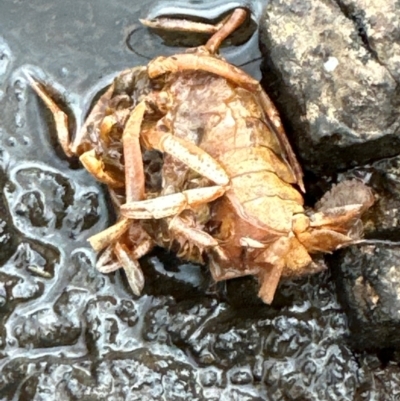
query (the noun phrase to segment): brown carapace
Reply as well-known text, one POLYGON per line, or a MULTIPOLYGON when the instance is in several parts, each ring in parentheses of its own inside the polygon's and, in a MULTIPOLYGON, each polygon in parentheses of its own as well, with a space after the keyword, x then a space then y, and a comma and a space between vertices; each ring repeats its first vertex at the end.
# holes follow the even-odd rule
POLYGON ((301 193, 304 189, 301 169, 287 139, 276 108, 256 80, 217 55, 220 44, 248 18, 248 11, 239 7, 216 26, 179 20, 163 19, 142 22, 150 27, 208 32, 213 34, 205 45, 170 57, 157 57, 146 66, 123 71, 96 103, 74 140, 70 142, 66 116, 46 91, 44 83, 28 75, 30 85, 53 113, 60 142, 67 156, 78 156, 87 170, 108 187, 118 215, 118 223, 89 239, 94 249, 103 252, 97 263, 98 269, 105 274, 123 266, 134 294, 139 295, 144 285, 144 279, 138 260, 155 245, 174 249, 184 259, 202 263, 206 255, 214 280, 223 280, 246 275, 258 276, 260 283, 259 296, 267 303, 271 303, 280 277, 297 276, 318 271, 309 253, 330 252, 359 238, 360 216, 373 202, 371 191, 359 181, 341 183, 330 192, 315 212, 305 210, 301 193), (151 161, 153 174, 149 173, 146 159, 151 161))

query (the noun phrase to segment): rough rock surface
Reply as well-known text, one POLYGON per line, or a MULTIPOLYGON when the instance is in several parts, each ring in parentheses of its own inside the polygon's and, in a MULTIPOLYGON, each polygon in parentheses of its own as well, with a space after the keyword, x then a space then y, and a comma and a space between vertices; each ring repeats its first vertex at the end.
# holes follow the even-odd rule
POLYGON ((383 8, 380 3, 368 2, 362 0, 296 1, 271 0, 267 6, 261 28, 261 45, 265 57, 263 82, 281 112, 306 168, 319 173, 326 173, 397 154, 400 148, 400 113, 399 67, 400 5, 394 0, 386 1, 383 8))
MULTIPOLYGON (((28 64, 41 76, 51 77, 80 122, 94 95, 120 70, 147 61, 133 56, 125 41, 137 27, 135 22, 144 12, 142 4, 126 0, 115 2, 91 0, 67 8, 63 1, 34 0, 28 3, 0 1, 0 20, 4 37, 0 39, 0 378, 0 400, 11 400, 208 400, 291 401, 396 400, 400 384, 400 369, 392 361, 385 366, 375 354, 355 354, 347 341, 349 334, 346 317, 336 299, 335 286, 329 271, 280 286, 279 294, 271 307, 261 304, 251 290, 254 279, 234 280, 225 286, 210 287, 206 268, 183 263, 159 249, 141 261, 147 278, 144 294, 139 298, 132 296, 122 272, 103 276, 94 269, 95 256, 85 239, 108 225, 113 216, 107 210, 107 199, 100 186, 83 170, 69 164, 58 151, 51 133, 53 128, 46 112, 26 85, 22 69, 28 64), (24 15, 23 23, 15 24, 16 17, 24 15)), ((385 49, 388 59, 392 60, 391 47, 382 39, 375 47, 385 49)), ((187 6, 187 2, 165 2, 169 9, 187 6)), ((381 103, 373 116, 390 113, 381 103)), ((220 9, 231 4, 221 0, 213 2, 213 6, 220 9)), ((310 3, 291 2, 293 8, 300 9, 310 3)), ((392 92, 391 80, 381 95, 392 92)), ((259 10, 259 3, 251 2, 252 9, 259 10)), ((354 97, 364 102, 358 92, 354 97)), ((383 227, 392 225, 389 218, 383 227)), ((209 5, 196 5, 206 10, 209 5)))
POLYGON ((375 204, 364 214, 364 230, 366 238, 372 238, 400 242, 399 218, 398 214, 400 206, 400 156, 394 157, 375 162, 371 164, 342 173, 338 175, 339 180, 348 179, 356 179, 361 180, 369 186, 373 191, 375 195, 375 204))
POLYGON ((352 333, 350 338, 354 347, 360 350, 398 349, 400 345, 397 338, 396 332, 399 323, 397 313, 400 289, 399 271, 399 255, 400 235, 398 220, 398 211, 400 207, 400 197, 398 188, 400 176, 399 164, 400 158, 394 157, 377 162, 339 174, 338 180, 357 179, 364 181, 373 191, 375 195, 375 203, 363 216, 366 240, 351 248, 343 250, 328 258, 328 265, 332 266, 337 285, 338 297, 349 318, 349 327, 352 333))
POLYGON ((355 246, 345 252, 340 252, 334 258, 336 267, 335 274, 339 299, 347 311, 349 327, 353 334, 351 341, 356 349, 379 350, 389 348, 400 348, 400 340, 398 336, 400 325, 399 315, 400 307, 400 244, 388 244, 376 242, 372 244, 355 246))

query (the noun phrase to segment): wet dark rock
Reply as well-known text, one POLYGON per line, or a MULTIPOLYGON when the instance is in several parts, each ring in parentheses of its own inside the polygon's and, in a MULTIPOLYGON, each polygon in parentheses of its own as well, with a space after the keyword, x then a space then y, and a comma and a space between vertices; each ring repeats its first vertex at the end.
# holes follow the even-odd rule
MULTIPOLYGON (((265 55, 264 70, 264 82, 282 114, 306 167, 314 173, 330 173, 361 163, 399 154, 399 90, 398 59, 396 49, 399 30, 397 22, 400 11, 398 3, 388 3, 384 9, 362 1, 312 2, 283 2, 276 0, 267 5, 261 36, 262 47, 265 55)), ((343 250, 338 258, 330 260, 336 266, 337 291, 344 307, 348 313, 353 345, 362 349, 376 349, 399 347, 393 333, 396 329, 396 279, 390 275, 390 267, 396 266, 397 250, 377 243, 372 250, 367 246, 343 250)), ((366 237, 399 241, 398 218, 399 203, 398 172, 399 158, 395 157, 373 163, 350 173, 342 174, 339 180, 355 177, 364 181, 374 190, 376 200, 374 205, 364 216, 366 237)), ((322 185, 319 195, 328 189, 322 185)))
POLYGON ((382 160, 360 168, 349 171, 341 175, 340 178, 358 178, 363 180, 375 193, 375 203, 365 214, 363 218, 365 222, 364 226, 365 234, 368 238, 376 238, 396 241, 400 241, 399 219, 400 201, 400 156, 382 160))
POLYGON ((105 355, 112 351, 125 351, 136 349, 139 342, 136 334, 138 330, 135 326, 139 321, 138 312, 134 303, 129 299, 120 299, 110 296, 97 296, 90 300, 85 309, 84 314, 86 323, 85 340, 92 354, 105 355))
POLYGON ((339 180, 353 178, 361 179, 373 190, 375 197, 375 204, 363 215, 365 234, 370 241, 366 244, 345 249, 330 258, 330 264, 334 269, 337 288, 339 298, 348 316, 351 333, 350 338, 353 347, 360 349, 381 350, 398 349, 400 345, 395 333, 399 326, 397 315, 399 286, 397 274, 397 267, 399 256, 400 233, 399 229, 398 212, 400 207, 399 184, 400 174, 399 165, 400 161, 399 156, 382 160, 347 172, 339 175, 339 180))
MULTIPOLYGON (((316 280, 309 286, 315 290, 314 296, 305 290, 305 285, 299 286, 297 295, 294 283, 288 284, 280 291, 291 292, 295 296, 301 294, 296 303, 278 310, 263 309, 232 309, 226 305, 208 304, 200 310, 193 308, 193 303, 185 302, 176 303, 171 299, 167 300, 169 306, 159 305, 150 310, 147 316, 146 335, 148 340, 171 344, 185 348, 203 364, 210 365, 209 370, 202 371, 201 380, 207 386, 214 386, 221 382, 219 371, 211 366, 218 366, 223 368, 234 367, 229 372, 228 381, 237 386, 263 382, 267 386, 270 399, 326 399, 345 399, 352 400, 358 385, 354 375, 357 370, 357 365, 352 356, 350 350, 336 341, 346 329, 346 322, 343 315, 340 315, 332 298, 332 292, 326 292, 327 277, 319 276, 319 289, 316 280), (330 301, 326 305, 325 312, 321 312, 321 308, 315 309, 314 319, 311 305, 320 306, 318 294, 324 299, 325 294, 329 294, 330 301), (178 317, 187 308, 187 318, 178 317), (346 382, 346 391, 341 385, 346 382), (192 320, 193 324, 187 324, 192 320)), ((264 394, 262 389, 259 394, 264 394)))
POLYGON ((0 100, 4 97, 5 93, 3 85, 6 79, 6 77, 10 70, 11 65, 13 60, 13 56, 11 52, 11 50, 9 46, 6 42, 3 37, 0 37, 0 100))
POLYGON ((56 266, 60 260, 60 253, 58 249, 49 244, 44 244, 39 241, 28 239, 19 245, 16 252, 13 256, 13 260, 16 268, 21 269, 21 272, 38 275, 47 279, 53 277, 56 266))
POLYGON ((397 401, 398 395, 398 390, 400 387, 400 376, 398 366, 398 364, 392 361, 384 365, 377 357, 370 354, 364 354, 359 358, 360 372, 360 381, 361 383, 358 394, 358 399, 364 401, 375 400, 379 400, 379 394, 385 394, 384 401, 397 401))
POLYGON ((61 346, 65 346, 73 344, 78 340, 81 330, 78 322, 69 321, 68 316, 64 317, 51 309, 45 308, 41 310, 15 320, 15 322, 12 333, 17 340, 20 347, 47 348, 61 346))
POLYGON ((38 191, 29 191, 22 195, 20 199, 20 202, 15 209, 15 213, 20 216, 23 216, 30 221, 31 224, 36 227, 40 227, 47 226, 48 221, 44 215, 44 204, 38 191))
POLYGON ((133 302, 130 298, 125 300, 121 300, 115 312, 116 315, 119 319, 130 327, 132 327, 137 323, 139 318, 133 302))
POLYGON ((70 288, 81 288, 88 292, 88 296, 93 295, 101 291, 106 287, 109 286, 112 276, 108 276, 98 275, 94 266, 94 262, 87 250, 80 249, 74 252, 71 257, 67 270, 62 272, 58 278, 64 288, 72 287, 70 288))
POLYGON ((253 377, 252 372, 249 365, 244 367, 240 367, 236 369, 232 369, 230 373, 230 378, 229 378, 231 383, 237 385, 242 385, 251 384, 253 381, 253 377))
POLYGON ((400 306, 399 300, 400 282, 400 271, 398 267, 400 263, 400 244, 386 244, 377 242, 373 244, 355 246, 336 255, 332 264, 336 265, 335 272, 339 298, 346 309, 349 320, 349 327, 352 332, 351 341, 358 349, 369 349, 400 348, 398 333, 400 326, 399 314, 400 306))
POLYGON ((5 188, 9 183, 6 171, 9 156, 7 153, 0 149, 0 264, 5 263, 15 251, 19 242, 19 235, 18 231, 14 225, 7 201, 4 195, 5 188))
POLYGON ((196 377, 193 367, 170 356, 160 362, 159 356, 142 348, 140 348, 124 356, 120 354, 110 354, 109 358, 97 363, 75 359, 65 359, 65 363, 60 363, 39 359, 34 363, 22 358, 15 359, 6 364, 0 378, 0 396, 16 396, 20 399, 32 399, 39 398, 51 400, 58 398, 66 401, 75 399, 88 400, 155 400, 159 399, 174 400, 200 400, 200 393, 196 381, 196 377), (21 380, 29 372, 29 379, 20 386, 21 380))
POLYGON ((200 384, 205 388, 217 386, 218 387, 223 387, 224 384, 222 382, 223 371, 217 368, 213 367, 208 367, 199 372, 199 376, 200 384))
POLYGON ((100 219, 100 214, 98 194, 90 191, 79 195, 81 196, 76 198, 74 204, 69 206, 68 212, 68 216, 66 217, 65 224, 71 238, 75 238, 84 231, 85 231, 93 227, 100 219))
POLYGON ((10 205, 14 205, 12 210, 16 216, 17 225, 25 227, 44 227, 49 231, 62 228, 68 231, 71 238, 74 238, 83 231, 89 229, 100 220, 98 194, 93 191, 76 191, 73 185, 62 174, 36 166, 18 169, 12 173, 17 184, 6 194, 10 205))
POLYGON ((32 274, 32 267, 35 272, 40 271, 45 271, 44 267, 47 260, 39 253, 32 249, 30 245, 26 243, 21 243, 15 254, 11 257, 9 261, 2 266, 2 271, 13 278, 16 284, 12 286, 12 292, 9 297, 13 300, 17 300, 20 302, 26 302, 34 299, 43 294, 44 289, 44 285, 43 281, 47 281, 49 277, 45 276, 41 277, 41 279, 37 279, 35 274, 32 274))
POLYGON ((193 338, 193 334, 201 324, 207 321, 213 314, 214 310, 218 305, 216 301, 212 299, 194 300, 188 300, 177 303, 172 297, 163 298, 163 302, 159 305, 155 305, 149 309, 144 320, 143 335, 145 340, 152 341, 156 341, 162 343, 174 343, 181 346, 193 338))
MULTIPOLYGON (((224 283, 227 301, 232 305, 238 308, 246 308, 250 306, 260 307, 263 305, 263 301, 258 297, 259 283, 257 279, 253 277, 242 277, 244 278, 234 279, 230 280, 224 283)), ((274 305, 278 302, 277 298, 279 298, 279 291, 276 298, 275 296, 273 304, 274 305)))
POLYGON ((173 292, 176 299, 187 299, 196 296, 203 297, 205 292, 210 286, 210 276, 205 272, 208 268, 196 264, 184 262, 173 253, 157 247, 152 253, 140 261, 145 277, 145 286, 144 291, 149 294, 157 296, 167 296, 173 292))
POLYGON ((282 115, 306 168, 315 172, 326 173, 396 154, 400 151, 399 129, 400 121, 398 112, 400 101, 397 51, 393 44, 398 42, 399 29, 397 23, 400 13, 399 4, 394 2, 386 5, 387 13, 378 5, 361 1, 290 1, 272 0, 267 5, 261 28, 261 46, 264 54, 263 83, 282 115))

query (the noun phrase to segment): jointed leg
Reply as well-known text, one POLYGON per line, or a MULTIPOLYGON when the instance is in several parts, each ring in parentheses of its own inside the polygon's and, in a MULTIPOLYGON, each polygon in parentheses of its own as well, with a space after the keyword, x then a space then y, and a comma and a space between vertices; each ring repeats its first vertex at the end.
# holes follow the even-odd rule
POLYGON ((98 252, 103 249, 110 244, 114 242, 119 238, 126 232, 129 227, 131 223, 127 218, 121 220, 112 226, 111 226, 99 233, 93 236, 88 239, 93 249, 98 252))
POLYGON ((205 249, 211 249, 222 257, 224 253, 217 240, 213 238, 210 234, 206 233, 201 227, 197 227, 195 220, 191 221, 178 215, 177 216, 171 217, 166 220, 169 222, 168 228, 170 239, 176 241, 181 247, 179 251, 178 256, 185 258, 185 259, 201 261, 201 256, 198 260, 199 255, 201 255, 205 249), (197 252, 193 250, 197 248, 197 252))
MULTIPOLYGON (((140 203, 144 198, 144 174, 142 157, 139 139, 141 126, 146 109, 145 103, 141 102, 135 108, 129 117, 122 136, 125 165, 125 193, 126 202, 131 202, 135 201, 140 203)), ((124 234, 132 222, 125 218, 121 220, 114 225, 89 239, 94 249, 98 250, 103 248, 110 243, 115 241, 124 234)), ((137 225, 137 229, 144 235, 144 231, 140 225, 137 225)))
MULTIPOLYGON (((288 247, 286 243, 278 240, 278 243, 267 246, 265 250, 259 255, 261 260, 254 260, 251 254, 247 255, 247 261, 243 260, 243 265, 240 269, 231 267, 228 261, 218 260, 219 258, 212 258, 210 265, 210 270, 214 280, 218 281, 231 279, 249 275, 253 275, 258 276, 260 283, 259 296, 266 304, 271 304, 282 274, 283 269, 285 265, 285 261, 284 254, 288 247), (275 254, 276 250, 279 254, 275 254)), ((239 248, 239 253, 243 250, 239 248)))
POLYGON ((64 152, 69 158, 76 154, 71 150, 71 146, 68 128, 68 118, 67 116, 46 92, 43 88, 41 83, 37 81, 27 73, 25 73, 29 83, 36 93, 46 105, 53 115, 56 127, 58 138, 64 152))
POLYGON ((213 54, 217 52, 219 48, 223 41, 239 27, 243 24, 248 14, 248 11, 242 8, 237 8, 224 22, 220 28, 209 40, 206 44, 205 47, 213 54))
POLYGON ((202 230, 196 227, 192 227, 188 224, 180 217, 176 216, 170 220, 169 227, 169 231, 175 236, 181 236, 200 248, 206 248, 213 247, 213 248, 218 246, 218 241, 208 234, 202 230))
POLYGON ((189 70, 199 70, 209 72, 223 77, 250 91, 257 91, 259 86, 259 82, 240 69, 228 63, 224 60, 205 54, 187 53, 166 57, 160 56, 151 61, 148 65, 148 74, 151 79, 167 73, 174 73, 189 70))
MULTIPOLYGON (((139 222, 122 218, 119 222, 101 233, 94 236, 89 239, 92 245, 96 249, 101 249, 105 246, 111 243, 113 252, 117 258, 118 262, 113 261, 109 250, 106 250, 104 258, 99 260, 97 267, 103 271, 123 267, 125 271, 129 284, 133 292, 139 296, 144 285, 144 276, 137 259, 143 256, 153 247, 154 243, 139 222)), ((130 115, 126 124, 122 137, 125 165, 125 197, 127 202, 134 202, 141 203, 145 196, 144 189, 145 181, 142 157, 139 138, 143 119, 146 111, 146 106, 145 102, 141 102, 135 108, 130 115)))
POLYGON ((260 269, 258 275, 260 282, 259 296, 266 304, 271 304, 272 302, 284 268, 286 263, 286 257, 290 249, 291 242, 289 238, 285 237, 282 237, 270 245, 260 254, 255 258, 254 262, 260 266, 260 269))
POLYGON ((178 193, 162 196, 152 199, 141 201, 131 202, 121 206, 121 215, 126 218, 131 219, 159 219, 176 215, 183 211, 184 209, 197 207, 205 203, 209 203, 222 196, 227 189, 222 186, 213 186, 209 187, 199 188, 188 190, 178 193))
POLYGON ((147 254, 154 247, 154 242, 138 223, 123 219, 115 225, 91 238, 91 243, 94 248, 101 249, 105 246, 108 246, 98 260, 96 266, 99 271, 103 273, 110 273, 122 267, 125 271, 130 286, 135 294, 139 296, 144 284, 144 278, 139 264, 138 259, 147 254))
POLYGON ((69 157, 80 155, 80 160, 87 170, 99 181, 114 188, 124 187, 124 183, 120 182, 104 169, 104 165, 96 156, 94 150, 90 150, 83 153, 79 147, 89 124, 98 124, 104 115, 105 109, 112 92, 112 85, 101 97, 92 110, 84 125, 80 130, 73 143, 70 142, 70 137, 68 129, 68 117, 59 107, 43 88, 42 84, 37 81, 26 72, 26 76, 31 86, 48 108, 54 117, 58 139, 65 154, 69 157))
POLYGON ((143 120, 146 109, 146 103, 143 101, 137 105, 130 116, 125 127, 122 138, 123 143, 125 167, 125 169, 126 202, 139 201, 144 199, 145 183, 145 179, 142 155, 139 138, 140 136, 141 125, 143 120))
POLYGON ((241 25, 242 25, 248 14, 248 11, 242 8, 237 8, 229 15, 217 24, 215 25, 205 23, 195 22, 183 19, 161 18, 157 18, 153 20, 149 20, 141 19, 140 21, 142 24, 151 28, 167 30, 177 32, 192 32, 213 34, 205 46, 211 53, 216 53, 224 40, 241 25))
POLYGON ((196 22, 184 19, 162 18, 157 18, 153 20, 140 19, 141 23, 146 26, 155 29, 162 29, 166 31, 181 32, 194 32, 201 33, 212 34, 216 33, 219 29, 217 25, 208 24, 206 23, 196 22))
POLYGON ((128 281, 135 295, 139 296, 144 284, 144 278, 138 262, 138 259, 148 253, 153 246, 152 241, 144 241, 136 247, 133 251, 129 251, 126 245, 120 242, 109 246, 103 253, 98 260, 96 267, 99 271, 106 274, 113 272, 122 266, 126 273, 128 281), (117 261, 112 257, 113 253, 117 257, 117 261))
MULTIPOLYGON (((125 181, 122 185, 123 187, 125 184, 126 202, 140 201, 144 199, 144 174, 142 157, 139 139, 141 126, 146 109, 145 103, 141 102, 135 107, 130 116, 125 127, 122 138, 123 144, 125 164, 125 181)), ((114 242, 123 235, 132 223, 126 218, 121 220, 114 225, 89 239, 92 246, 95 250, 100 250, 112 242, 114 242)), ((143 230, 139 225, 137 229, 142 232, 143 230)))
POLYGON ((215 186, 201 188, 189 189, 185 191, 174 194, 160 196, 157 198, 136 202, 131 202, 121 206, 121 213, 125 218, 132 219, 160 219, 176 215, 188 208, 194 208, 203 204, 211 202, 220 197, 225 193, 225 188, 219 185, 213 185, 215 186))
POLYGON ((225 186, 229 184, 229 178, 223 167, 211 156, 201 148, 189 141, 172 135, 173 134, 158 131, 155 129, 146 134, 142 139, 148 149, 155 149, 167 153, 179 160, 198 173, 218 185, 225 186))
MULTIPOLYGON (((258 241, 254 243, 255 247, 247 248, 247 254, 243 259, 243 265, 238 268, 232 268, 228 260, 212 256, 210 268, 214 280, 218 281, 230 279, 248 275, 253 275, 258 276, 260 283, 259 296, 265 303, 269 304, 272 302, 284 268, 286 264, 285 257, 290 249, 290 238, 282 237, 273 243, 264 245, 264 250, 261 250, 261 245, 258 241)), ((243 252, 243 248, 237 247, 237 256, 243 252)), ((233 257, 234 260, 239 260, 239 257, 233 257)), ((232 248, 230 252, 235 252, 232 248)), ((251 240, 252 243, 256 240, 251 240)))
POLYGON ((284 265, 283 261, 277 264, 268 266, 260 271, 259 275, 260 283, 260 287, 258 295, 266 304, 271 304, 272 302, 277 288, 281 277, 284 265))
POLYGON ((125 272, 130 286, 135 295, 140 296, 142 290, 144 285, 144 277, 138 261, 129 251, 125 245, 117 242, 114 247, 114 252, 123 268, 125 272))
POLYGON ((115 260, 114 253, 114 244, 112 244, 107 247, 99 257, 96 263, 96 269, 100 272, 104 274, 108 274, 113 272, 121 268, 121 263, 117 260, 115 260))
POLYGON ((96 154, 94 149, 87 151, 82 154, 79 159, 87 171, 95 177, 98 181, 107 185, 112 188, 120 188, 124 187, 125 183, 112 176, 110 173, 105 170, 103 162, 96 157, 96 154))

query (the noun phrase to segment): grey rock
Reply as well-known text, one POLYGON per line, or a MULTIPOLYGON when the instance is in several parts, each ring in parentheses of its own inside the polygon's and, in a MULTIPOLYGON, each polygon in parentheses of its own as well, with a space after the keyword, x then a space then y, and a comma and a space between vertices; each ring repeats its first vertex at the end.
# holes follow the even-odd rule
POLYGON ((339 181, 346 180, 358 180, 365 183, 373 192, 375 201, 371 208, 365 212, 363 216, 364 228, 364 233, 367 238, 396 241, 400 241, 399 220, 398 214, 400 207, 400 156, 385 159, 357 168, 338 174, 337 178, 339 181))
POLYGON ((399 156, 392 158, 386 159, 339 174, 337 178, 341 183, 345 180, 358 180, 365 183, 373 191, 375 203, 363 216, 365 240, 361 241, 360 245, 347 248, 328 258, 328 265, 332 267, 337 285, 338 296, 349 319, 349 325, 351 333, 349 339, 353 347, 360 350, 398 349, 400 344, 394 334, 398 325, 397 319, 398 295, 400 285, 397 275, 397 262, 399 255, 400 236, 398 214, 400 206, 399 187, 399 156))
POLYGON ((338 296, 347 312, 350 330, 352 331, 351 342, 359 350, 374 350, 388 348, 400 348, 400 342, 398 332, 400 328, 400 305, 399 301, 400 281, 400 271, 398 267, 400 260, 400 244, 387 244, 377 242, 373 244, 355 246, 335 256, 336 270, 336 281, 338 289, 338 296))
POLYGON ((267 5, 261 27, 261 46, 264 54, 263 83, 282 115, 306 168, 318 173, 326 173, 396 154, 400 148, 399 112, 400 98, 398 72, 398 51, 396 54, 396 37, 398 42, 400 8, 398 2, 390 1, 385 3, 388 13, 378 4, 364 2, 328 1, 291 1, 273 0, 267 5))
POLYGON ((400 47, 399 40, 400 36, 399 13, 399 4, 395 1, 388 1, 379 5, 368 2, 364 0, 338 0, 338 3, 344 14, 354 22, 362 39, 364 44, 378 62, 384 66, 398 83, 400 79, 400 47))

